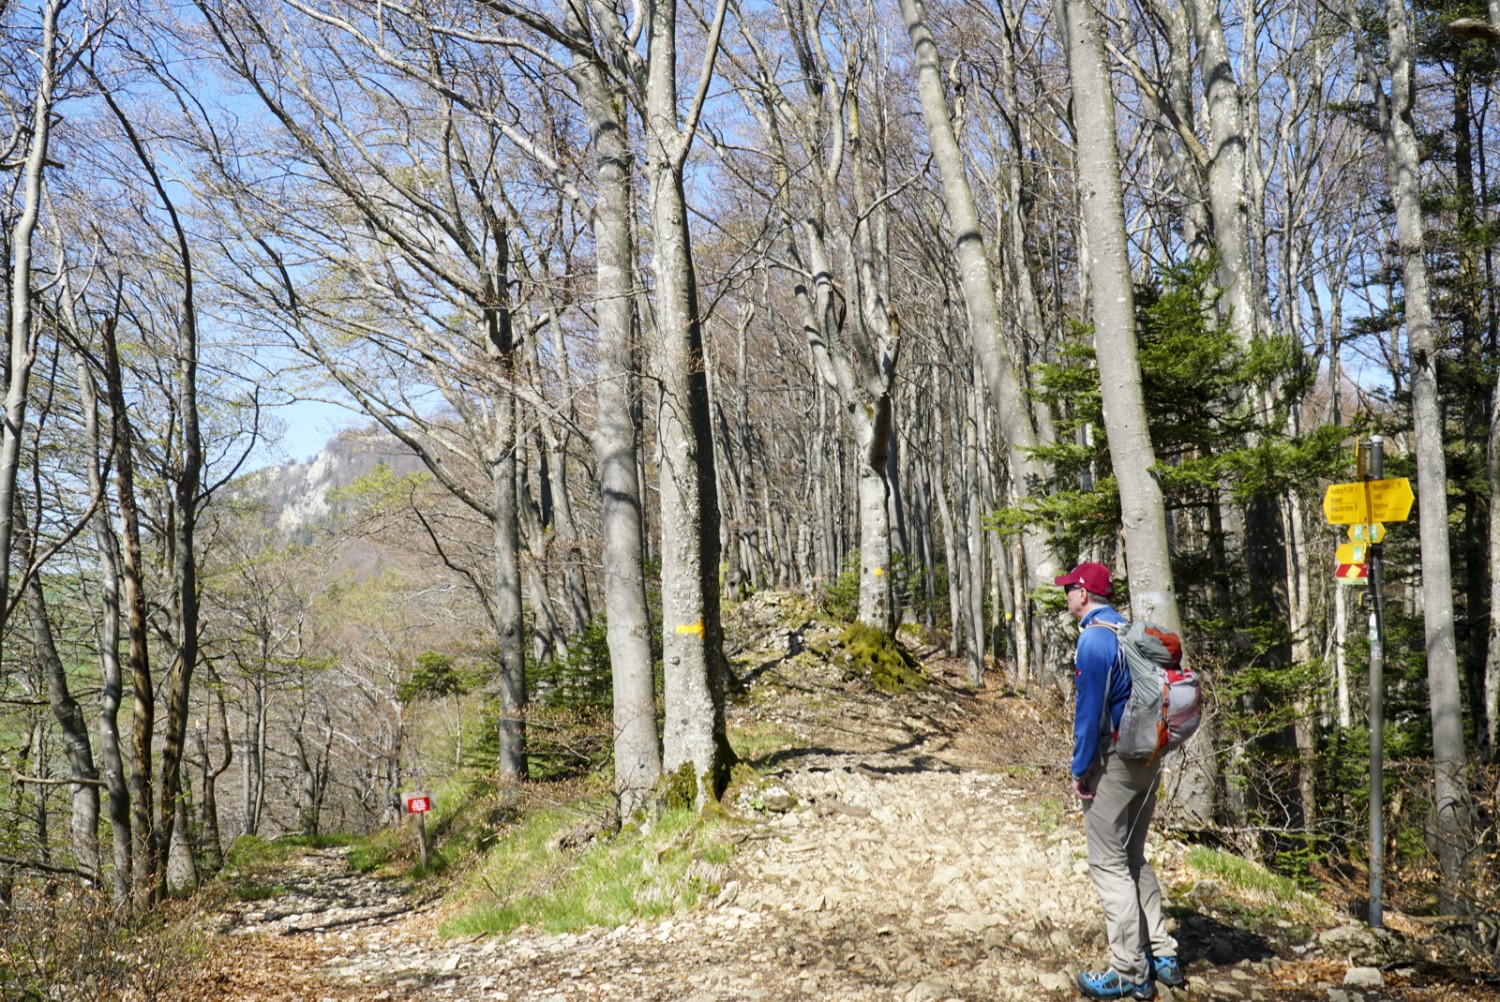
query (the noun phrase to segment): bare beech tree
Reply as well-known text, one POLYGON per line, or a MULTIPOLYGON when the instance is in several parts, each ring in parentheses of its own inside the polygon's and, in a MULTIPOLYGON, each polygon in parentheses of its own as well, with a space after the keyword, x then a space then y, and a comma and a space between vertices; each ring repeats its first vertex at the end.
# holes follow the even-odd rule
MULTIPOLYGON (((780 221, 770 254, 792 278, 792 299, 818 375, 838 395, 859 459, 858 520, 860 531, 859 621, 888 634, 894 630, 890 461, 894 423, 894 385, 902 342, 900 322, 892 302, 888 206, 899 190, 883 185, 891 136, 884 134, 882 55, 876 35, 867 35, 856 25, 840 25, 839 34, 851 39, 840 68, 802 0, 787 0, 779 5, 780 24, 774 40, 790 47, 798 72, 789 80, 780 79, 776 67, 789 63, 785 54, 762 43, 762 22, 739 17, 747 61, 729 57, 747 106, 769 146, 780 191, 768 193, 780 221)), ((731 167, 742 174, 756 173, 761 164, 731 167)))
POLYGON ((1386 175, 1393 194, 1411 368, 1410 372, 1421 545, 1422 600, 1432 732, 1434 788, 1433 820, 1440 874, 1440 909, 1451 914, 1465 898, 1465 854, 1469 829, 1461 686, 1457 661, 1449 546, 1447 481, 1443 429, 1437 383, 1438 355, 1423 242, 1421 195, 1421 164, 1414 119, 1416 98, 1411 13, 1401 0, 1388 0, 1385 11, 1386 65, 1381 73, 1354 8, 1347 9, 1363 59, 1367 85, 1374 99, 1383 142, 1386 175))

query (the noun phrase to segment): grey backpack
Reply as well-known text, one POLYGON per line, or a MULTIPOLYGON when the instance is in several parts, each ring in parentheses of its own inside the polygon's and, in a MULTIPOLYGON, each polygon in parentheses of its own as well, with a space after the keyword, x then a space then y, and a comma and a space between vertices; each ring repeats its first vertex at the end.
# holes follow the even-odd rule
MULTIPOLYGON (((1178 634, 1148 620, 1129 623, 1095 623, 1115 631, 1119 641, 1119 655, 1110 670, 1106 694, 1113 688, 1114 673, 1122 664, 1131 676, 1131 692, 1123 710, 1118 728, 1112 734, 1113 749, 1124 758, 1150 761, 1181 746, 1197 731, 1202 719, 1202 696, 1200 680, 1192 671, 1182 666, 1182 642, 1178 634)), ((1105 699, 1105 718, 1107 722, 1109 700, 1105 699)))

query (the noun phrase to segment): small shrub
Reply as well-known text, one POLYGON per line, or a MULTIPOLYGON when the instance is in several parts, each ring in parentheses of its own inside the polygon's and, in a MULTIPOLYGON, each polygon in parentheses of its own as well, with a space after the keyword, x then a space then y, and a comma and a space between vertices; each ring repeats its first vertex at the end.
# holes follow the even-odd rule
POLYGON ((849 622, 857 618, 859 607, 860 577, 860 555, 856 552, 846 556, 843 568, 835 580, 825 587, 821 604, 824 611, 839 620, 849 622))
POLYGON ((169 921, 159 912, 135 918, 113 905, 105 895, 73 888, 55 890, 32 886, 18 889, 0 922, 0 1000, 136 999, 155 1000, 175 997, 170 987, 180 975, 191 969, 204 952, 203 922, 179 917, 169 921))

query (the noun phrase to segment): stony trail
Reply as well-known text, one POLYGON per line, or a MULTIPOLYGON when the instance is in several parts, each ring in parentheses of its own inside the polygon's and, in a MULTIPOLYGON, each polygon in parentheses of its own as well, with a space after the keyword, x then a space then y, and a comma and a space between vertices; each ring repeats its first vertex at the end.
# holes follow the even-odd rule
MULTIPOLYGON (((799 736, 799 745, 768 764, 778 783, 762 791, 737 856, 715 882, 724 890, 707 906, 679 918, 559 935, 523 930, 504 938, 440 939, 438 906, 403 899, 397 887, 348 872, 339 853, 308 853, 288 895, 225 915, 207 962, 181 994, 193 999, 295 1000, 504 1000, 508 1002, 723 1002, 821 999, 878 1002, 1076 999, 1072 973, 1108 963, 1097 900, 1086 871, 1080 815, 1068 793, 1062 713, 993 692, 974 695, 941 685, 896 698, 874 694, 827 663, 781 657, 747 662, 751 691, 734 712, 776 722, 799 736)), ((1218 889, 1188 869, 1183 845, 1155 836, 1154 851, 1191 979, 1186 989, 1160 991, 1162 1000, 1319 1000, 1323 1002, 1492 998, 1494 988, 1433 973, 1356 927, 1247 929, 1212 906, 1218 889)))

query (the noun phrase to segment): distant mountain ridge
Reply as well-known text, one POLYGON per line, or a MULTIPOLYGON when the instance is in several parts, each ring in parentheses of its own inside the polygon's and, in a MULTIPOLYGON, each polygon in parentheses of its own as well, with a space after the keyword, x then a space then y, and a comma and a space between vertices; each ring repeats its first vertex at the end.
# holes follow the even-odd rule
POLYGON ((269 517, 280 532, 292 533, 323 520, 332 512, 327 496, 331 490, 346 487, 384 464, 398 474, 417 472, 424 468, 420 459, 397 439, 383 431, 366 429, 343 431, 308 462, 267 467, 257 472, 257 489, 264 497, 269 517))

